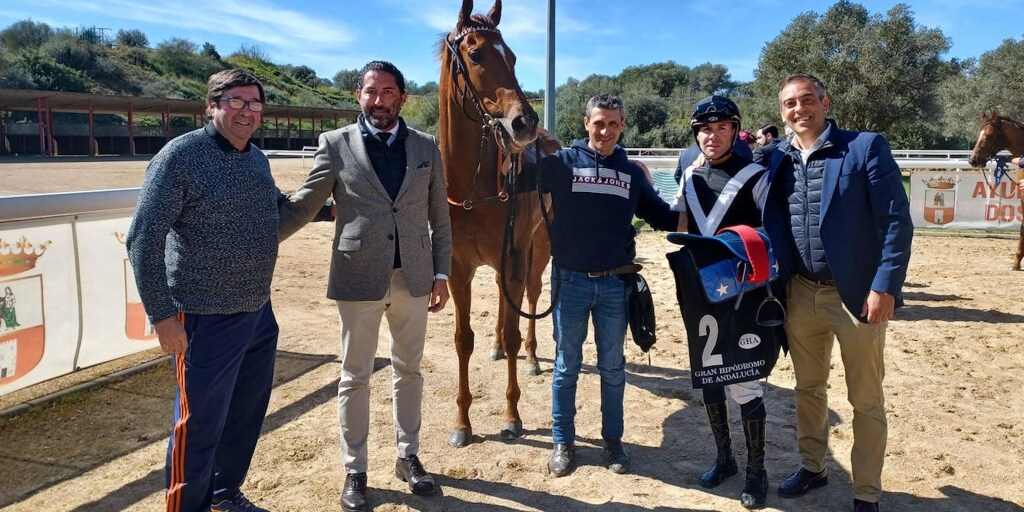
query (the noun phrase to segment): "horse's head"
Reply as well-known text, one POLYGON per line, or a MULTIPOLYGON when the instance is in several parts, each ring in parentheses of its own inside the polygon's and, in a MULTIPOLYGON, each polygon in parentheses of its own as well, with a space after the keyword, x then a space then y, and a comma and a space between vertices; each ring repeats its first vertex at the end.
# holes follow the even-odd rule
POLYGON ((994 111, 990 114, 986 113, 982 114, 983 123, 974 149, 969 159, 969 163, 974 167, 984 167, 987 161, 993 157, 1000 151, 1007 148, 1009 143, 1003 127, 1004 120, 994 111))
POLYGON ((468 116, 500 127, 502 134, 500 140, 508 151, 517 153, 536 138, 539 120, 538 115, 528 102, 520 87, 514 71, 516 56, 506 44, 497 28, 501 14, 501 0, 497 0, 487 15, 472 15, 473 0, 464 0, 456 28, 441 41, 442 82, 451 82, 439 84, 442 99, 449 98, 462 106, 468 116), (476 113, 468 111, 470 102, 475 107, 476 113))

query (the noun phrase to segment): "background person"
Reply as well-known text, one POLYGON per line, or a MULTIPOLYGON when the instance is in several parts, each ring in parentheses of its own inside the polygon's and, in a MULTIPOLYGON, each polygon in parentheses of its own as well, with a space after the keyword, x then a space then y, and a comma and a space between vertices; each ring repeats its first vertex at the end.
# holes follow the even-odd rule
POLYGON ((266 156, 248 141, 261 122, 265 96, 261 83, 247 71, 231 69, 210 76, 206 91, 207 112, 211 120, 205 127, 173 139, 149 162, 134 218, 126 242, 139 293, 163 351, 172 354, 177 380, 173 425, 166 462, 167 511, 215 511, 264 511, 252 505, 241 492, 269 402, 273 378, 278 327, 270 302, 270 289, 278 248, 278 192, 266 156))
POLYGON ((808 74, 788 76, 779 90, 780 115, 794 132, 792 140, 781 144, 771 161, 772 184, 765 210, 765 224, 784 275, 791 275, 785 328, 794 369, 798 444, 802 460, 801 467, 778 486, 781 495, 793 497, 827 484, 828 410, 827 389, 833 343, 838 338, 853 416, 854 439, 851 458, 855 511, 876 511, 882 490, 881 476, 887 439, 887 425, 883 389, 886 325, 902 302, 901 291, 909 265, 913 228, 901 174, 885 138, 878 133, 843 130, 826 117, 831 103, 822 81, 808 74))
POLYGON ((542 159, 543 183, 550 194, 554 217, 551 227, 552 256, 552 294, 557 285, 561 290, 552 315, 556 352, 552 382, 553 451, 548 466, 553 476, 564 476, 572 470, 575 453, 576 388, 582 361, 583 344, 591 317, 594 324, 598 371, 600 375, 602 436, 605 444, 604 461, 611 471, 622 474, 628 471, 630 459, 622 444, 624 428, 623 405, 625 386, 624 344, 627 322, 627 301, 631 288, 618 274, 636 273, 633 216, 639 216, 656 229, 671 230, 676 228, 679 216, 657 194, 640 168, 629 161, 618 140, 626 124, 625 110, 621 99, 611 94, 600 94, 588 100, 584 122, 588 137, 542 159))
POLYGON ((342 448, 346 477, 341 502, 344 511, 368 510, 366 499, 370 394, 369 388, 381 319, 387 317, 390 344, 396 448, 396 476, 408 482, 413 494, 434 495, 439 488, 418 459, 423 379, 420 368, 424 347, 428 312, 442 311, 449 297, 446 280, 451 268, 451 230, 444 175, 439 150, 434 136, 407 127, 399 113, 407 97, 403 75, 391 62, 373 61, 363 67, 357 94, 362 112, 355 123, 321 135, 310 175, 282 209, 282 238, 288 237, 312 219, 332 193, 338 209, 327 296, 336 301, 340 319, 342 368, 338 396, 342 448))
POLYGON ((747 145, 748 149, 752 152, 757 148, 757 144, 755 139, 753 135, 748 131, 744 130, 740 130, 737 135, 738 139, 747 145))
POLYGON ((769 123, 765 123, 758 128, 755 132, 756 143, 760 146, 752 151, 752 161, 763 166, 767 166, 771 153, 775 150, 779 143, 778 134, 778 128, 773 124, 769 123))

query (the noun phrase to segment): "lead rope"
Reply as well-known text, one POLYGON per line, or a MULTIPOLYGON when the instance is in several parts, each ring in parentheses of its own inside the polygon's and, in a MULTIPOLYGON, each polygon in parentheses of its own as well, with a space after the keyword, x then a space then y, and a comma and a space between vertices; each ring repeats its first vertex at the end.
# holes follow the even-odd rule
MULTIPOLYGON (((554 290, 551 302, 546 310, 541 313, 535 314, 524 312, 515 302, 512 298, 508 288, 507 277, 507 256, 516 250, 514 244, 514 232, 516 199, 518 195, 516 185, 516 178, 518 174, 518 169, 513 169, 509 179, 511 192, 508 199, 507 220, 503 240, 500 266, 501 286, 503 296, 511 308, 520 316, 532 320, 542 319, 551 314, 560 297, 561 282, 558 268, 552 264, 551 273, 554 290)), ((550 220, 544 203, 542 182, 541 157, 539 145, 534 141, 537 170, 537 186, 538 198, 545 229, 551 241, 550 220)), ((519 154, 512 154, 513 168, 519 168, 522 164, 519 154)), ((524 276, 527 280, 529 275, 524 276)))

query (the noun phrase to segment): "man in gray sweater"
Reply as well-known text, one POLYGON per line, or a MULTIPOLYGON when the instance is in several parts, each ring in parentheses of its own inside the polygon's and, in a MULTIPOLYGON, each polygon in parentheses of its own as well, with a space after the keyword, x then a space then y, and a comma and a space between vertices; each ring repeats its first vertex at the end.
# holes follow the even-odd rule
POLYGON ((270 302, 270 287, 278 249, 278 203, 282 197, 272 178, 268 160, 248 139, 261 124, 265 95, 261 83, 245 70, 233 69, 213 74, 208 81, 206 98, 210 124, 172 140, 149 163, 126 244, 142 301, 164 352, 172 353, 177 383, 173 425, 166 462, 166 511, 265 511, 247 500, 241 490, 264 419, 272 387, 278 327, 270 302))

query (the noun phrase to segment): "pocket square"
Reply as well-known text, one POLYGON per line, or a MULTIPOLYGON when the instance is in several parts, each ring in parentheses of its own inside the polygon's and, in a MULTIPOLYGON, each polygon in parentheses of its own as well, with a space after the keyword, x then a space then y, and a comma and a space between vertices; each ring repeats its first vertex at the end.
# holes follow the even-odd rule
POLYGON ((424 160, 415 168, 417 169, 421 169, 426 168, 430 166, 430 162, 425 160, 424 160))

